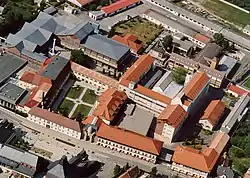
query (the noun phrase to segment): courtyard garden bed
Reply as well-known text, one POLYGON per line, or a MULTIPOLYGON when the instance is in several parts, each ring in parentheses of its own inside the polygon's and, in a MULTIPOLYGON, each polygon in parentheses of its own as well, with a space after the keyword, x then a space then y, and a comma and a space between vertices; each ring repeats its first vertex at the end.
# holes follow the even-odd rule
POLYGON ((94 104, 97 99, 98 96, 97 96, 93 90, 87 89, 82 99, 82 101, 90 104, 94 104))
POLYGON ((74 99, 76 99, 80 96, 83 91, 84 88, 79 86, 75 86, 77 87, 71 87, 70 91, 68 92, 67 97, 74 99))
POLYGON ((66 117, 68 116, 72 109, 74 105, 74 102, 66 99, 65 98, 59 107, 58 110, 59 114, 61 114, 66 117))
POLYGON ((74 112, 74 114, 72 116, 73 119, 75 117, 79 114, 84 117, 88 116, 89 111, 90 113, 91 107, 81 104, 79 104, 74 112))

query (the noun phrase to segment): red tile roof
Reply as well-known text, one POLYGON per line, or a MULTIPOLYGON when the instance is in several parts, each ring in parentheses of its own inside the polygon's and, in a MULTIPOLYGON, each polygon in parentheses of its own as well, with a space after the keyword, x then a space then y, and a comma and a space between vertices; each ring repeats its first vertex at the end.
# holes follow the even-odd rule
POLYGON ((192 100, 194 100, 204 87, 206 86, 210 79, 205 73, 201 72, 197 73, 196 73, 193 78, 189 81, 187 85, 185 86, 184 91, 185 96, 186 96, 192 100))
POLYGON ((118 1, 114 2, 116 3, 112 3, 112 4, 101 8, 101 10, 105 12, 107 14, 109 14, 117 11, 118 10, 119 10, 134 4, 140 2, 140 0, 120 0, 118 1))
POLYGON ((248 93, 248 96, 250 96, 250 92, 245 89, 243 89, 239 87, 232 84, 231 83, 227 89, 228 90, 232 92, 236 93, 240 96, 245 95, 243 94, 248 93))
POLYGON ((136 166, 132 166, 134 167, 129 168, 126 172, 119 176, 118 178, 135 178, 139 177, 141 173, 140 169, 136 166))
POLYGON ((43 119, 48 121, 51 122, 55 123, 66 128, 69 128, 75 131, 80 132, 81 132, 80 124, 76 121, 63 116, 49 111, 38 107, 34 107, 29 111, 29 115, 30 114, 43 119))
POLYGON ((95 71, 89 69, 85 67, 80 65, 73 62, 70 62, 72 71, 82 74, 93 79, 110 87, 114 88, 118 88, 119 84, 118 81, 104 75, 95 71))
POLYGON ((84 125, 91 124, 92 124, 93 120, 96 119, 97 119, 96 123, 95 124, 97 127, 98 129, 103 122, 99 117, 91 116, 89 116, 82 121, 82 122, 84 125))
POLYGON ((154 155, 158 155, 160 154, 163 143, 164 142, 154 139, 138 134, 134 132, 123 129, 117 127, 109 126, 103 123, 100 127, 96 135, 101 138, 103 138, 120 144, 124 145, 143 151, 154 154, 154 155))
POLYGON ((177 128, 184 120, 188 115, 188 113, 183 109, 181 105, 168 105, 161 113, 158 117, 157 120, 160 120, 167 123, 167 124, 173 126, 171 127, 177 128))
POLYGON ((228 142, 230 137, 226 133, 220 132, 218 133, 217 133, 210 146, 211 147, 206 148, 202 151, 200 151, 190 147, 178 146, 176 147, 172 160, 174 162, 188 167, 203 171, 209 173, 212 171, 221 153, 225 147, 228 142))
POLYGON ((208 106, 205 111, 203 117, 202 115, 201 120, 207 120, 214 126, 215 126, 218 120, 222 115, 223 114, 226 107, 224 103, 220 100, 213 100, 208 106))
POLYGON ((143 46, 141 41, 139 41, 135 35, 131 34, 129 34, 125 35, 124 37, 122 37, 118 35, 113 36, 112 39, 117 41, 129 47, 135 52, 137 53, 142 47, 143 46))
POLYGON ((96 116, 100 117, 101 119, 104 118, 109 121, 111 121, 114 119, 115 115, 115 114, 119 108, 124 102, 127 98, 127 95, 123 92, 121 92, 111 88, 109 88, 99 97, 98 102, 99 102, 98 105, 94 111, 93 115, 96 116))
POLYGON ((95 0, 75 0, 78 2, 83 6, 94 1, 95 0))
POLYGON ((151 55, 147 54, 148 55, 141 55, 133 65, 122 75, 121 80, 125 80, 132 81, 136 82, 149 68, 151 68, 152 65, 154 61, 154 59, 151 55))
POLYGON ((195 39, 206 44, 212 41, 212 39, 206 36, 199 33, 198 33, 194 36, 194 40, 195 39))
POLYGON ((41 76, 38 74, 31 72, 27 71, 26 70, 22 76, 21 76, 20 80, 25 82, 37 86, 41 85, 43 83, 47 83, 52 84, 51 80, 48 78, 41 76))

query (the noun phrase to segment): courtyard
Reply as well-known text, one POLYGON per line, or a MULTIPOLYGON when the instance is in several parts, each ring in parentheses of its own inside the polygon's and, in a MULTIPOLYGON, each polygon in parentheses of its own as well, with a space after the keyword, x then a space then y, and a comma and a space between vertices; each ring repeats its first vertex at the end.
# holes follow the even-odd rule
POLYGON ((247 78, 243 84, 243 87, 247 89, 248 90, 250 90, 250 78, 248 78, 248 80, 247 78))
POLYGON ((145 48, 150 44, 151 44, 156 37, 163 31, 163 27, 162 27, 151 22, 138 16, 136 17, 131 19, 125 22, 121 23, 117 23, 117 24, 113 26, 116 35, 117 34, 123 36, 127 34, 133 34, 137 36, 138 40, 142 41, 143 45, 144 49, 145 48))
POLYGON ((60 115, 61 114, 66 117, 73 118, 80 116, 83 118, 84 118, 90 114, 91 114, 93 109, 94 109, 94 105, 98 98, 98 96, 96 95, 94 90, 85 86, 81 82, 77 81, 75 81, 66 94, 66 95, 63 99, 63 100, 57 109, 57 111, 60 115))

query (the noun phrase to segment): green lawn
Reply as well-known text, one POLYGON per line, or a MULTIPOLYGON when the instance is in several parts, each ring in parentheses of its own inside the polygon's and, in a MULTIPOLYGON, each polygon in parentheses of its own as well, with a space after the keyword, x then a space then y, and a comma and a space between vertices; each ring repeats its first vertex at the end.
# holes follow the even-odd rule
POLYGON ((217 0, 206 0, 202 3, 204 7, 216 15, 220 17, 237 25, 244 26, 248 25, 250 21, 250 14, 248 14, 242 11, 217 0))
POLYGON ((76 109, 73 115, 72 116, 73 119, 77 114, 81 113, 80 114, 84 116, 88 116, 89 111, 90 113, 91 107, 81 104, 79 104, 76 109))
POLYGON ((74 105, 74 102, 73 102, 69 100, 66 99, 64 100, 63 101, 59 107, 58 110, 59 113, 65 116, 68 116, 72 109, 74 105))
POLYGON ((119 34, 119 35, 123 36, 127 34, 133 34, 137 36, 138 40, 142 41, 143 45, 144 48, 148 46, 163 30, 163 27, 155 24, 147 20, 140 17, 138 17, 133 19, 132 19, 116 26, 115 27, 115 33, 119 34))
POLYGON ((87 90, 82 99, 84 103, 85 102, 90 104, 94 104, 97 99, 97 95, 95 94, 93 90, 87 89, 87 90))
POLYGON ((77 87, 72 87, 69 92, 68 91, 67 97, 74 99, 77 99, 81 94, 84 88, 79 86, 75 86, 77 87))
POLYGON ((246 89, 250 90, 250 78, 248 78, 243 84, 243 85, 246 89))

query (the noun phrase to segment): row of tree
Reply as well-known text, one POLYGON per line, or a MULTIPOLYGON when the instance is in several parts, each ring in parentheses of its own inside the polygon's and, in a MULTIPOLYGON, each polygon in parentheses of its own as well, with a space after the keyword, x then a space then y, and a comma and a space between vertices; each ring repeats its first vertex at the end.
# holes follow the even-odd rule
POLYGON ((234 4, 247 10, 250 11, 250 0, 226 0, 229 2, 234 4))

